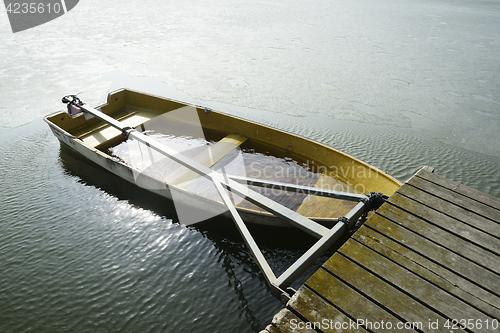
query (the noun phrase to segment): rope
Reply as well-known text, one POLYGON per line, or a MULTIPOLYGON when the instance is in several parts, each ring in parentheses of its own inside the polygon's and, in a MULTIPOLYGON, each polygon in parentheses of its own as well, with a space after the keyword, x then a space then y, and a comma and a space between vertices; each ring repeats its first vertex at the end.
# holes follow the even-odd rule
POLYGON ((362 201, 365 203, 366 211, 367 212, 374 210, 376 210, 385 202, 388 197, 381 193, 369 192, 366 196, 362 201))
POLYGON ((367 197, 362 200, 365 204, 365 211, 364 213, 359 219, 356 223, 355 228, 359 228, 367 219, 368 212, 376 210, 381 207, 384 202, 388 199, 388 196, 387 196, 382 193, 370 192, 365 196, 367 197))
MULTIPOLYGON (((356 222, 352 229, 348 231, 353 232, 359 228, 367 219, 368 212, 378 209, 389 197, 381 193, 369 192, 365 198, 361 200, 365 205, 363 214, 356 222)), ((340 217, 337 221, 346 224, 344 225, 349 225, 349 220, 345 217, 340 217)))

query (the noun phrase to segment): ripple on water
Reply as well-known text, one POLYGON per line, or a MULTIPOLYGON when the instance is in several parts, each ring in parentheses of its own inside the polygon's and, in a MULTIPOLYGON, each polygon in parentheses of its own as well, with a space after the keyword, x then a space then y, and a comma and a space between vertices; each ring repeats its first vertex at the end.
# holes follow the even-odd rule
POLYGON ((500 182, 496 177, 500 163, 500 158, 471 151, 458 147, 440 142, 439 139, 420 135, 410 128, 406 128, 362 123, 332 119, 326 114, 309 114, 307 117, 297 120, 292 117, 281 119, 277 122, 268 124, 279 128, 294 128, 295 133, 323 143, 337 149, 377 167, 402 181, 406 181, 419 169, 426 164, 435 168, 438 174, 496 197, 500 197, 500 182))
MULTIPOLYGON (((204 232, 172 223, 168 216, 132 203, 131 196, 118 194, 119 183, 99 169, 78 161, 79 166, 95 177, 89 180, 76 175, 61 158, 55 140, 36 124, 22 131, 16 131, 0 145, 0 180, 2 184, 2 197, 0 233, 0 311, 9 321, 0 324, 0 328, 7 326, 13 331, 143 331, 147 332, 174 331, 202 332, 224 330, 244 332, 258 329, 259 323, 256 313, 271 315, 281 307, 271 298, 250 255, 239 238, 209 237, 204 232)), ((325 121, 320 114, 300 118, 292 117, 266 120, 271 126, 286 127, 299 134, 335 147, 388 172, 403 181, 424 165, 434 166, 439 174, 497 196, 500 192, 498 181, 491 181, 491 175, 497 174, 498 159, 456 148, 394 128, 345 122, 325 121)), ((282 268, 283 262, 297 256, 295 252, 272 248, 265 251, 274 265, 282 268)))
POLYGON ((227 276, 217 257, 213 243, 198 231, 173 223, 166 217, 133 205, 84 182, 62 168, 56 142, 48 137, 48 129, 32 129, 27 136, 24 131, 1 145, 0 152, 4 158, 0 162, 2 189, 2 198, 6 204, 1 206, 2 222, 0 226, 0 311, 8 320, 0 325, 16 332, 31 331, 139 331, 149 332, 170 331, 176 327, 181 331, 215 331, 223 327, 218 320, 232 318, 228 321, 242 332, 249 331, 249 324, 235 304, 240 302, 227 282, 227 276))

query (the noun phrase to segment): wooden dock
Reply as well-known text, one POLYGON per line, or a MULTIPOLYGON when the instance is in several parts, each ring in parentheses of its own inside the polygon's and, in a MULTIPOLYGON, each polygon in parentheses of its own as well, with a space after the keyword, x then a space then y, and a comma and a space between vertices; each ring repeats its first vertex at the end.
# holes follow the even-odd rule
POLYGON ((406 183, 384 204, 366 222, 296 293, 262 333, 313 332, 500 332, 500 200, 435 174, 425 166, 406 183))

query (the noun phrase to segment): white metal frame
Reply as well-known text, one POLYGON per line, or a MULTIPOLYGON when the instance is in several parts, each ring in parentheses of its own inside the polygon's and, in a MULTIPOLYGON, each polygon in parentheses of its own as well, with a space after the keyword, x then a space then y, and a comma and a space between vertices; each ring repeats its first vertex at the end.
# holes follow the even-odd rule
POLYGON ((187 157, 132 128, 124 126, 118 121, 96 109, 82 103, 73 96, 65 96, 62 101, 73 107, 78 107, 83 111, 89 113, 121 131, 126 138, 132 138, 144 144, 213 182, 224 203, 227 207, 238 229, 264 276, 271 288, 271 293, 285 304, 295 291, 289 286, 320 256, 347 231, 352 229, 357 221, 368 209, 366 203, 369 198, 365 195, 356 194, 290 184, 240 177, 223 175, 187 157), (317 238, 319 240, 280 276, 276 277, 227 193, 228 190, 240 196, 317 238), (277 189, 359 202, 346 216, 342 218, 330 229, 291 210, 264 196, 250 189, 243 184, 277 189))

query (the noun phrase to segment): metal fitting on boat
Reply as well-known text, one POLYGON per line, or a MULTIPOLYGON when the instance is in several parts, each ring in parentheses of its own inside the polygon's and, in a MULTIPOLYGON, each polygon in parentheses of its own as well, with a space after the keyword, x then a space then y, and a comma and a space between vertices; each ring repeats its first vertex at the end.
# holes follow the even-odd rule
POLYGON ((341 222, 345 224, 345 225, 349 225, 349 220, 344 216, 339 218, 338 217, 338 222, 341 222))
POLYGON ((67 113, 73 118, 83 113, 83 111, 80 106, 83 105, 82 101, 75 95, 67 95, 62 98, 62 102, 67 105, 67 113))
POLYGON ((130 132, 134 129, 132 128, 127 126, 122 129, 122 134, 126 140, 127 138, 128 140, 130 132))
POLYGON ((366 194, 366 198, 361 200, 365 203, 365 211, 368 212, 373 210, 377 210, 388 198, 387 196, 382 193, 370 192, 366 194))

